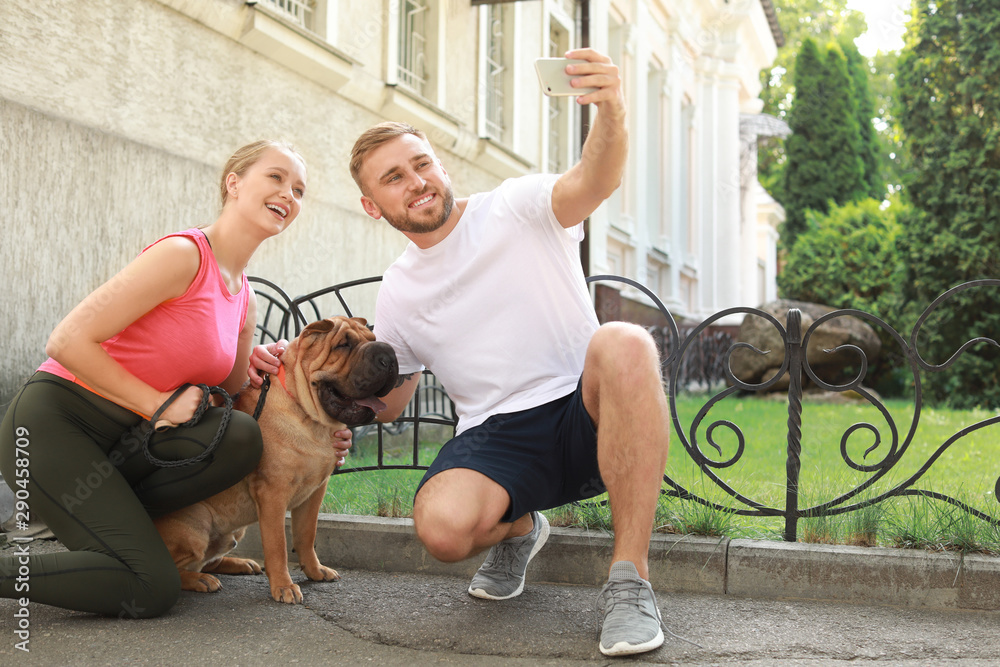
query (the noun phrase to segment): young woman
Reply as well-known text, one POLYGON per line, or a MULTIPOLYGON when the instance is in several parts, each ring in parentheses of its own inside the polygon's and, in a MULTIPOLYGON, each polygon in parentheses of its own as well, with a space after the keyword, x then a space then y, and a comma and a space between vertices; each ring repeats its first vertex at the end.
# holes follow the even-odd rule
MULTIPOLYGON (((169 235, 150 245, 118 274, 88 296, 57 325, 46 344, 47 359, 14 398, 0 428, 0 472, 11 488, 27 493, 31 515, 43 519, 69 552, 0 557, 0 596, 122 617, 153 617, 173 606, 181 589, 175 566, 150 518, 209 497, 237 482, 256 466, 262 450, 259 428, 250 416, 234 411, 225 434, 213 454, 198 464, 162 468, 148 462, 136 444, 124 448, 121 438, 128 429, 156 412, 183 384, 220 386, 232 395, 247 378, 256 316, 256 302, 243 270, 262 242, 284 230, 298 216, 306 180, 304 160, 289 145, 262 140, 239 149, 226 164, 221 181, 222 212, 214 224, 169 235)), ((169 430, 177 436, 156 444, 156 458, 182 460, 203 451, 218 429, 220 411, 209 410, 197 425, 169 430)), ((200 405, 203 392, 194 385, 181 392, 158 417, 176 426, 190 420, 200 405)))

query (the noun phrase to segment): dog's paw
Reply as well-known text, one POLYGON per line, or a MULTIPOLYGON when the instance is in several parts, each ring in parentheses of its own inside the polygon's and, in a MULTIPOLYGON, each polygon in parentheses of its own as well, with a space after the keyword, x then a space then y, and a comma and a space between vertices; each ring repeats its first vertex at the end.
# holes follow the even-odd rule
POLYGON ((342 577, 336 570, 320 564, 317 568, 303 569, 303 571, 310 580, 315 581, 337 581, 342 577))
POLYGON ((232 559, 242 561, 239 565, 239 570, 233 574, 259 575, 263 573, 263 568, 255 561, 251 559, 232 559))
POLYGON ((215 577, 209 574, 201 572, 192 572, 180 571, 181 583, 181 589, 190 591, 207 593, 216 592, 222 588, 221 582, 215 577))
POLYGON ((301 604, 303 599, 301 591, 298 585, 292 583, 286 586, 271 586, 272 598, 276 601, 287 604, 301 604))
POLYGON ((263 573, 262 567, 255 560, 227 556, 220 559, 208 567, 203 568, 202 572, 209 572, 234 575, 255 575, 263 573))

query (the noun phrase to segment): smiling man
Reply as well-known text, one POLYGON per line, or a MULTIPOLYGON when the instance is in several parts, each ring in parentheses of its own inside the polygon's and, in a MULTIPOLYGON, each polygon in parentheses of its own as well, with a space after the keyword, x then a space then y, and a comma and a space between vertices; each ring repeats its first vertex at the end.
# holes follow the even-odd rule
POLYGON ((378 418, 392 422, 410 401, 424 367, 434 372, 455 402, 459 420, 455 438, 445 445, 419 485, 414 501, 414 522, 418 537, 434 557, 451 563, 491 548, 469 588, 470 595, 496 601, 521 594, 528 563, 545 543, 550 527, 540 511, 608 492, 616 535, 608 582, 601 593, 604 618, 599 650, 610 656, 650 651, 663 643, 660 615, 648 576, 648 547, 668 449, 668 411, 660 380, 658 352, 643 328, 625 323, 598 324, 578 254, 585 219, 619 186, 627 154, 626 114, 618 71, 607 57, 587 48, 566 54, 588 62, 567 67, 575 87, 596 87, 597 91, 577 97, 579 104, 594 104, 598 112, 578 163, 563 174, 539 174, 506 181, 493 191, 455 200, 448 174, 422 132, 406 124, 384 122, 363 133, 352 150, 351 172, 362 193, 362 207, 374 219, 384 219, 412 242, 384 275, 376 307, 375 334, 397 351, 401 384, 384 399, 388 407, 378 418))

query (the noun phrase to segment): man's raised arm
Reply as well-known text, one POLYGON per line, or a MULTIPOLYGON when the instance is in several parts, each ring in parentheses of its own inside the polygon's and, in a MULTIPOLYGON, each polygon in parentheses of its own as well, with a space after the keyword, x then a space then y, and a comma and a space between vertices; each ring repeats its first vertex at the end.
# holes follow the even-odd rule
POLYGON ((567 72, 578 77, 573 80, 574 87, 595 87, 600 90, 576 98, 579 104, 596 104, 597 113, 583 147, 580 161, 561 176, 553 188, 553 211, 561 225, 568 228, 578 224, 592 213, 620 185, 628 151, 628 136, 625 119, 626 111, 618 69, 607 56, 591 49, 580 49, 566 53, 567 58, 584 59, 589 63, 568 66, 567 72))

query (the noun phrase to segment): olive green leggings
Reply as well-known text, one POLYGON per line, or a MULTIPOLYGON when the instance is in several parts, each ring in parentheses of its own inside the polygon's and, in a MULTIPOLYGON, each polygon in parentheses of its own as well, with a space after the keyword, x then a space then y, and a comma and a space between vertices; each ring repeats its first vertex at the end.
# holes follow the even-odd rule
MULTIPOLYGON (((30 555, 30 542, 0 556, 0 598, 21 598, 74 610, 123 617, 152 617, 164 613, 176 602, 181 587, 178 572, 150 518, 200 501, 233 485, 256 467, 262 452, 261 434, 254 419, 235 410, 225 434, 213 454, 200 463, 163 469, 148 463, 136 444, 123 445, 119 440, 126 430, 141 420, 136 414, 57 376, 39 371, 14 397, 0 427, 0 474, 21 500, 27 498, 29 516, 43 520, 69 552, 30 555)), ((154 443, 149 449, 158 459, 171 460, 187 459, 203 451, 215 434, 223 410, 212 407, 194 427, 171 429, 170 436, 154 443)))

